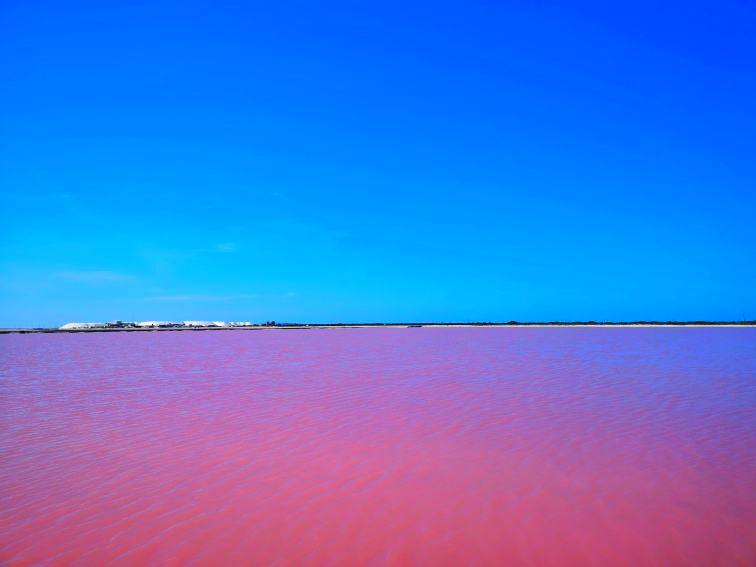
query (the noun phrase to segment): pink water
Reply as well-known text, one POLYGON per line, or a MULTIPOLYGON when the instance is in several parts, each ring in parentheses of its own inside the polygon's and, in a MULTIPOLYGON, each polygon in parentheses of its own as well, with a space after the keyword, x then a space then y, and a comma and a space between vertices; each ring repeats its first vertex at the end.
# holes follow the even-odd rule
POLYGON ((7 565, 553 565, 756 565, 756 329, 425 328, 24 335, 0 335, 0 564, 7 565))

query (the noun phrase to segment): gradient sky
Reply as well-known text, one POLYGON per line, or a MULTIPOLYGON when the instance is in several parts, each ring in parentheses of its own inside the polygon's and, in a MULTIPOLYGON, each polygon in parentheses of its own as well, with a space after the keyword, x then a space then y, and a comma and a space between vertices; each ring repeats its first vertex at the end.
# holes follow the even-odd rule
POLYGON ((4 0, 2 4, 2 76, 0 130, 0 326, 28 326, 117 319, 200 319, 304 321, 446 321, 688 319, 756 319, 756 4, 747 0, 708 2, 597 2, 373 3, 101 2, 4 0))

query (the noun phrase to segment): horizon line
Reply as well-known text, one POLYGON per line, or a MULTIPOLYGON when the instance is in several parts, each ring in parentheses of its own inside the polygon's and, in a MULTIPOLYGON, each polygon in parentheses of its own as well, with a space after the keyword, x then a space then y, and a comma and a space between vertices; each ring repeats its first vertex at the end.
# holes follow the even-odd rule
POLYGON ((133 326, 110 326, 106 323, 87 328, 35 327, 0 327, 0 334, 21 333, 56 333, 101 332, 174 331, 286 329, 331 328, 345 328, 396 327, 404 328, 431 327, 598 327, 671 327, 690 326, 694 327, 711 326, 730 326, 749 327, 756 326, 756 320, 668 320, 664 321, 648 320, 620 321, 521 321, 511 320, 506 322, 484 321, 460 322, 400 322, 388 323, 382 322, 358 323, 342 322, 332 323, 281 323, 273 321, 243 325, 211 326, 183 326, 178 322, 164 321, 162 326, 143 327, 133 326))

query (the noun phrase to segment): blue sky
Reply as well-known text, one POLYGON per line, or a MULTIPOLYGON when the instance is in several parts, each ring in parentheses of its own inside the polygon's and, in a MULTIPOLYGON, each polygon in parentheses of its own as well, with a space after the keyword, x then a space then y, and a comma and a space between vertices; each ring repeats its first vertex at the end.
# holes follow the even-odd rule
POLYGON ((6 0, 2 6, 0 118, 0 326, 56 325, 69 321, 124 319, 208 319, 306 321, 756 319, 756 72, 756 6, 745 0, 716 2, 426 3, 45 2, 6 0))

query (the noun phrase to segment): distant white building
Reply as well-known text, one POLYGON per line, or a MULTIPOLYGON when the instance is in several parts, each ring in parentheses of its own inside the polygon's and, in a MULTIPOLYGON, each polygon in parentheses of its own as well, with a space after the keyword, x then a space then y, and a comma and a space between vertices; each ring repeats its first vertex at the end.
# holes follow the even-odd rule
POLYGON ((175 325, 176 323, 168 321, 142 321, 140 322, 136 322, 134 326, 146 328, 157 327, 165 327, 175 325))
POLYGON ((82 323, 72 322, 59 327, 60 330, 71 330, 101 328, 101 329, 129 327, 133 326, 141 328, 180 327, 238 327, 253 326, 252 322, 235 322, 213 321, 184 321, 180 322, 164 321, 145 321, 129 323, 121 321, 114 321, 109 323, 82 323))
POLYGON ((73 322, 62 325, 64 326, 59 327, 59 330, 68 330, 83 329, 103 327, 106 324, 102 323, 82 323, 73 322))
POLYGON ((223 321, 183 321, 182 325, 186 327, 238 327, 253 326, 253 323, 248 321, 227 322, 223 321))

